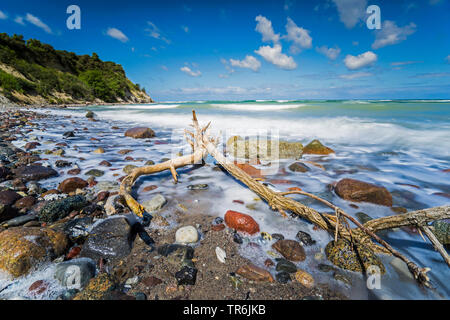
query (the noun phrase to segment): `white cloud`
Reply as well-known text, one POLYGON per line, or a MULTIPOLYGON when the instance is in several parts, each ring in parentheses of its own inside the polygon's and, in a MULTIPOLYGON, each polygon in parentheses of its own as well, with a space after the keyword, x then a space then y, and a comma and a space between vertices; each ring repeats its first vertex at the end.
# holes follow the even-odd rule
POLYGON ((396 44, 402 41, 406 40, 407 37, 412 34, 416 31, 416 26, 413 22, 403 27, 398 27, 393 21, 385 20, 382 25, 382 29, 376 32, 376 38, 372 46, 373 49, 376 49, 390 45, 396 44))
POLYGON ((254 88, 246 88, 234 86, 228 86, 226 87, 200 87, 184 88, 176 89, 176 93, 193 94, 211 94, 215 95, 224 94, 257 94, 268 93, 272 91, 272 88, 268 87, 254 88))
POLYGON ((367 52, 361 54, 357 56, 347 55, 344 60, 345 66, 350 70, 356 70, 365 67, 373 65, 377 60, 377 55, 371 51, 367 51, 367 52))
POLYGON ((186 33, 190 32, 189 31, 189 27, 185 26, 181 26, 182 30, 186 33))
POLYGON ((340 78, 348 80, 359 79, 359 78, 368 77, 373 75, 372 73, 364 72, 355 72, 357 73, 344 74, 339 76, 340 78))
POLYGON ((392 61, 391 66, 401 66, 415 64, 419 63, 423 63, 423 61, 400 61, 398 62, 393 62, 392 61))
POLYGON ((367 0, 332 0, 337 7, 340 20, 348 29, 352 28, 360 21, 365 17, 366 13, 367 4, 367 0))
POLYGON ((200 71, 196 71, 190 70, 192 69, 187 66, 183 66, 185 67, 180 68, 181 71, 189 75, 190 76, 194 77, 198 77, 201 76, 202 73, 200 71))
POLYGON ((15 17, 14 22, 18 23, 19 24, 24 26, 25 25, 24 18, 20 16, 16 16, 16 19, 15 17))
POLYGON ((8 18, 8 17, 4 12, 0 10, 0 20, 4 20, 8 18))
POLYGON ((298 27, 292 19, 288 17, 286 27, 287 35, 284 37, 288 40, 294 42, 294 44, 291 48, 291 52, 298 53, 302 49, 308 49, 312 47, 312 39, 310 35, 309 36, 309 31, 301 27, 298 27))
POLYGON ((277 66, 282 69, 288 70, 292 70, 298 67, 293 58, 286 55, 281 52, 282 48, 280 44, 275 44, 274 47, 268 46, 261 46, 258 50, 254 51, 261 56, 267 61, 277 66))
POLYGON ((263 35, 262 41, 265 42, 273 41, 274 43, 278 42, 280 38, 280 34, 275 34, 272 26, 272 22, 265 17, 260 15, 254 19, 258 22, 256 27, 255 30, 263 35))
POLYGON ((328 48, 328 47, 324 45, 325 46, 318 47, 317 46, 316 51, 324 55, 329 59, 331 60, 335 60, 339 55, 341 51, 342 50, 338 47, 332 48, 328 48))
POLYGON ((30 23, 42 29, 47 33, 51 34, 52 32, 51 28, 43 22, 37 17, 29 13, 27 13, 25 19, 30 23))
POLYGON ((155 24, 149 21, 147 23, 149 26, 150 27, 144 30, 147 31, 149 36, 153 38, 161 40, 169 44, 172 42, 170 40, 166 38, 155 24))
POLYGON ((260 61, 253 56, 249 55, 248 54, 244 60, 240 60, 230 59, 230 62, 231 66, 236 67, 245 68, 253 70, 255 72, 259 71, 261 65, 260 61))
POLYGON ((107 33, 107 35, 120 41, 125 43, 126 42, 129 40, 127 36, 121 31, 119 29, 113 28, 108 28, 107 33))

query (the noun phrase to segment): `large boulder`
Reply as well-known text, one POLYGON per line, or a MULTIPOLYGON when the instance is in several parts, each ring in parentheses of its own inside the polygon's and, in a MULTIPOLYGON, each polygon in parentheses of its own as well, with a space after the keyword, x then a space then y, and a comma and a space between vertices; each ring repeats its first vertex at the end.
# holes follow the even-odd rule
POLYGON ((337 195, 342 198, 346 200, 357 202, 367 202, 380 205, 387 206, 391 207, 393 203, 392 200, 392 196, 386 188, 382 187, 369 183, 353 179, 346 178, 338 182, 334 189, 337 195))
POLYGON ((328 243, 325 249, 326 256, 330 262, 343 269, 358 272, 363 272, 363 270, 367 270, 371 266, 377 266, 383 275, 386 271, 384 265, 371 249, 359 243, 355 248, 348 240, 343 239, 339 239, 335 244, 334 240, 328 243))
POLYGON ((57 171, 51 168, 42 166, 40 165, 31 165, 29 166, 24 166, 17 168, 17 169, 13 171, 17 178, 20 178, 26 181, 36 181, 45 179, 56 176, 58 175, 57 171))
POLYGON ((327 155, 333 153, 335 153, 333 149, 330 148, 325 146, 318 140, 313 140, 313 141, 308 144, 308 145, 304 147, 303 152, 305 154, 306 154, 327 155))
POLYGON ((68 245, 68 240, 64 234, 47 228, 31 227, 26 228, 12 228, 0 233, 0 268, 16 278, 26 274, 38 263, 53 259, 63 254, 68 245))
POLYGON ((151 138, 155 136, 155 132, 151 129, 146 127, 137 127, 129 129, 125 132, 125 136, 137 139, 151 138))
POLYGON ((106 258, 119 259, 125 257, 131 252, 133 241, 133 231, 126 218, 122 216, 116 216, 101 221, 94 225, 89 235, 84 244, 80 255, 84 257, 89 257, 96 261, 100 258, 106 258))
POLYGON ((241 136, 233 136, 227 140, 227 151, 236 158, 256 159, 258 158, 262 160, 268 161, 282 159, 297 159, 301 158, 303 151, 303 145, 299 142, 293 142, 273 140, 243 139, 241 136))
POLYGON ((87 205, 86 199, 81 195, 76 195, 78 196, 64 198, 64 199, 57 200, 50 202, 43 206, 39 212, 39 220, 51 223, 56 221, 65 217, 75 210, 79 210, 83 208, 87 205))

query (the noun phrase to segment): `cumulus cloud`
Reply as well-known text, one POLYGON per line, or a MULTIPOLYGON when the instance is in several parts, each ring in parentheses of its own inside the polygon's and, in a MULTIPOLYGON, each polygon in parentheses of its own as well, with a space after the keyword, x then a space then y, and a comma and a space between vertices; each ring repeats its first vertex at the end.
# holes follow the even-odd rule
POLYGON ((345 66, 350 70, 355 70, 370 66, 374 64, 377 60, 377 55, 371 51, 367 51, 367 52, 361 54, 357 56, 349 55, 346 56, 344 60, 345 66))
POLYGON ((236 67, 245 68, 253 70, 255 72, 259 71, 261 65, 260 61, 253 56, 249 55, 248 54, 244 60, 239 60, 231 59, 229 60, 231 65, 231 66, 236 67))
POLYGON ((288 70, 292 70, 298 67, 293 58, 286 55, 281 52, 282 48, 280 44, 275 44, 274 47, 268 46, 262 46, 254 52, 261 56, 267 61, 273 64, 282 69, 288 70))
POLYGON ((416 31, 416 26, 413 22, 403 27, 398 27, 394 21, 385 20, 382 25, 381 30, 376 30, 376 38, 372 46, 373 49, 376 49, 390 45, 396 44, 407 39, 408 36, 412 34, 416 31))
POLYGON ((47 33, 51 34, 52 32, 51 28, 37 17, 29 13, 27 13, 25 19, 30 23, 42 29, 47 33))
POLYGON ((8 18, 8 17, 4 12, 0 10, 0 20, 4 20, 8 18))
POLYGON ((348 29, 352 28, 360 21, 365 17, 366 13, 367 4, 367 0, 332 0, 337 8, 340 20, 348 29))
POLYGON ((317 46, 316 51, 324 55, 329 59, 331 60, 335 60, 339 55, 341 51, 342 50, 338 47, 332 48, 328 48, 328 47, 324 45, 325 46, 318 47, 317 46))
POLYGON ((25 25, 24 18, 20 16, 16 16, 15 20, 14 18, 14 22, 15 22, 21 25, 25 25))
POLYGON ((171 43, 171 41, 165 37, 157 26, 153 23, 149 21, 147 23, 149 27, 146 29, 145 30, 148 34, 151 37, 156 39, 161 40, 169 44, 171 43))
POLYGON ((309 31, 301 27, 298 27, 292 19, 288 17, 286 27, 287 35, 284 37, 288 40, 293 42, 295 44, 291 48, 291 52, 298 53, 302 49, 308 49, 312 47, 312 39, 310 35, 309 36, 309 31))
POLYGON ((202 73, 198 70, 197 71, 193 71, 190 67, 186 66, 183 67, 179 69, 181 70, 181 71, 189 75, 190 76, 194 77, 198 77, 201 76, 202 73))
POLYGON ((107 35, 124 43, 128 41, 129 40, 127 36, 121 31, 119 29, 113 28, 108 28, 107 33, 107 35))
POLYGON ((355 72, 357 73, 344 74, 339 76, 340 78, 348 80, 358 79, 360 78, 372 76, 372 73, 364 72, 355 72))
POLYGON ((272 22, 265 17, 261 15, 260 15, 255 18, 256 22, 257 20, 257 25, 255 29, 257 32, 261 33, 263 37, 261 41, 266 42, 272 41, 276 44, 278 42, 280 38, 280 34, 275 34, 272 26, 272 22))

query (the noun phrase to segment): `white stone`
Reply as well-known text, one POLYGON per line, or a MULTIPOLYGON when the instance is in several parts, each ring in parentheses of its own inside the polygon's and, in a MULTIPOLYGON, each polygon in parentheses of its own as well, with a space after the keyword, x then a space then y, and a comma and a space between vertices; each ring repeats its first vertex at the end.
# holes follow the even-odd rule
POLYGON ((194 243, 198 241, 198 233, 196 229, 192 226, 188 226, 180 228, 176 231, 175 238, 177 243, 181 243, 183 244, 190 243, 194 243))
POLYGON ((225 263, 226 257, 226 252, 222 249, 220 247, 216 247, 216 251, 215 249, 216 255, 218 259, 221 263, 225 263))

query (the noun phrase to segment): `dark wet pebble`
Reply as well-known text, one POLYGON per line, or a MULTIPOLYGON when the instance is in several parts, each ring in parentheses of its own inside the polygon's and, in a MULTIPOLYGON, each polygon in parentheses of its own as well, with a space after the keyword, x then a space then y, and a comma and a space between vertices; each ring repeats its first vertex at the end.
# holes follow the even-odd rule
POLYGON ((276 259, 277 263, 276 267, 276 271, 278 271, 290 273, 295 273, 297 270, 297 268, 294 263, 282 258, 278 258, 280 259, 276 259))
POLYGON ((285 272, 281 272, 276 274, 276 280, 280 283, 285 284, 291 281, 291 278, 289 273, 285 272))
POLYGON ((197 270, 198 269, 186 266, 179 271, 175 273, 175 277, 177 280, 178 285, 195 285, 197 273, 197 270))
POLYGON ((205 190, 209 188, 210 187, 206 184, 197 184, 195 185, 190 185, 186 187, 190 190, 205 190))
POLYGON ((274 240, 276 241, 280 240, 284 240, 286 238, 281 234, 276 233, 272 234, 273 241, 274 240))
POLYGON ((236 243, 241 244, 243 243, 243 239, 237 232, 235 233, 234 233, 233 237, 233 241, 236 243))
POLYGON ((296 236, 296 239, 300 241, 302 244, 306 246, 313 245, 317 242, 316 241, 312 239, 312 238, 308 233, 301 231, 299 231, 296 236))

